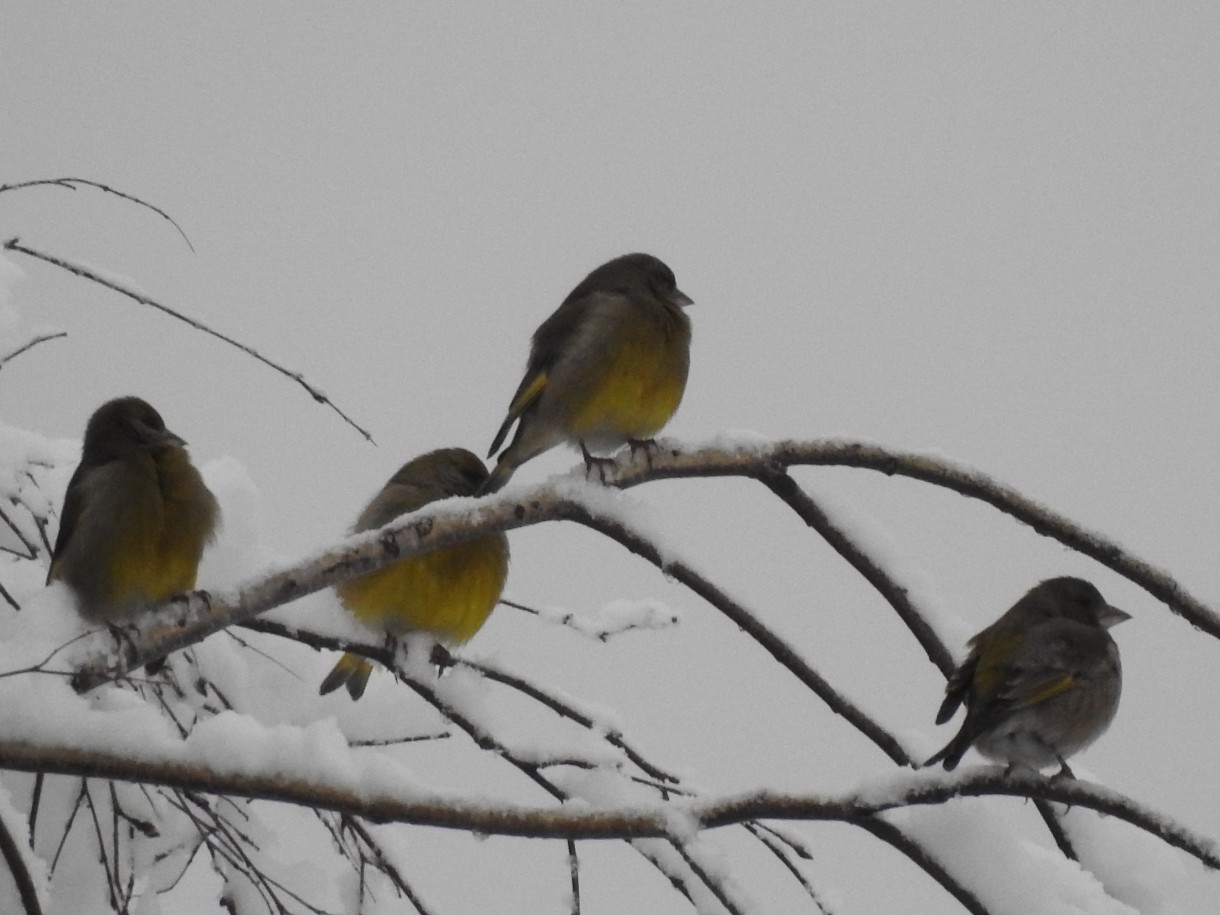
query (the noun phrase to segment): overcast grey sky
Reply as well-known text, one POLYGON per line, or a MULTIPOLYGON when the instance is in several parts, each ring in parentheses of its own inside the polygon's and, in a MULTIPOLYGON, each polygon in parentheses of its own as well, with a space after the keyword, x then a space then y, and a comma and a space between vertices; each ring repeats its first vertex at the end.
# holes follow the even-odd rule
MULTIPOLYGON (((137 393, 155 404, 201 462, 233 455, 261 492, 265 540, 287 558, 337 537, 371 493, 409 456, 446 444, 486 451, 524 364, 530 332, 593 266, 639 249, 664 258, 695 303, 691 382, 667 435, 695 440, 742 428, 781 438, 856 437, 936 452, 976 466, 1163 565, 1199 597, 1220 597, 1216 406, 1220 273, 1220 9, 1213 4, 560 4, 192 5, 41 3, 6 9, 0 39, 0 183, 69 176, 98 180, 162 206, 184 227, 195 253, 158 217, 95 191, 29 190, 0 195, 0 235, 128 277, 143 290, 303 373, 375 436, 374 448, 284 378, 184 326, 26 257, 5 255, 27 274, 12 296, 25 330, 48 325, 69 333, 5 366, 0 388, 3 419, 57 437, 79 437, 88 414, 108 396, 137 393)), ((615 596, 661 596, 687 614, 678 632, 593 648, 499 612, 471 647, 612 709, 708 788, 839 786, 888 764, 871 748, 820 739, 841 727, 694 599, 595 538, 558 528, 515 535, 512 596, 589 612, 615 596)), ((1212 772, 1220 725, 1211 708, 1220 650, 1129 584, 988 510, 919 485, 843 471, 802 472, 800 479, 890 540, 887 552, 957 628, 944 634, 955 648, 1043 576, 1082 573, 1136 618, 1116 631, 1128 677, 1114 728, 1081 761, 1098 779, 1220 835, 1212 772)), ((698 481, 640 489, 669 537, 901 734, 935 749, 948 735, 931 724, 942 684, 877 598, 760 492, 742 481, 698 481)), ((927 880, 905 873, 892 889, 860 886, 827 863, 818 867, 856 911, 879 911, 927 880)), ((560 451, 523 468, 517 478, 536 481, 574 462, 560 451)), ((831 863, 844 832, 808 830, 831 863)))

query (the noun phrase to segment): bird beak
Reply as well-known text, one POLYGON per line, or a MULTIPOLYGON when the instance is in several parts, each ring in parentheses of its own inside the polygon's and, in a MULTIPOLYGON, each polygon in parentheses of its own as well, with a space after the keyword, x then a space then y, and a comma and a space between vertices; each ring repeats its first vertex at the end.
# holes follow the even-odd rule
POLYGON ((674 293, 668 298, 672 303, 680 307, 687 307, 694 304, 693 300, 685 294, 679 290, 675 289, 674 293))
POLYGON ((1107 604, 1098 617, 1098 621, 1103 628, 1111 628, 1116 625, 1131 618, 1131 615, 1117 608, 1107 604))
POLYGON ((187 446, 187 442, 179 436, 167 429, 158 436, 157 440, 157 444, 169 447, 174 446, 183 447, 187 446))

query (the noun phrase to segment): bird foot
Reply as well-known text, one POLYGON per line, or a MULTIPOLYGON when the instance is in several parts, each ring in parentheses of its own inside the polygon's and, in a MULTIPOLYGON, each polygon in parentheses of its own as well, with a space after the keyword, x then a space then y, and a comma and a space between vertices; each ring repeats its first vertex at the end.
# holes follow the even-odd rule
POLYGON ((615 466, 616 462, 614 458, 597 457, 591 454, 582 441, 579 444, 586 467, 586 479, 591 471, 596 467, 601 484, 605 484, 606 480, 606 470, 615 466))
POLYGON ((1051 776, 1052 780, 1067 779, 1075 779, 1076 777, 1062 756, 1058 756, 1057 760, 1060 764, 1061 768, 1058 772, 1051 776))
POLYGON ((443 675, 448 669, 456 665, 457 659, 444 645, 437 643, 433 645, 430 659, 437 669, 437 673, 438 677, 443 675))
POLYGON ((644 439, 639 439, 627 438, 627 444, 630 450, 631 459, 634 463, 637 451, 643 451, 649 470, 652 470, 652 461, 653 453, 660 453, 660 446, 654 438, 644 439))

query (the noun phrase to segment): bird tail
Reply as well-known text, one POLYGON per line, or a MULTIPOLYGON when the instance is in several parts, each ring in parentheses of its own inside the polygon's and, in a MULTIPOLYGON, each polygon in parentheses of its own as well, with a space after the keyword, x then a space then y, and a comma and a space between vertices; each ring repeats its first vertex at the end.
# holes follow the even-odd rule
POLYGON ((964 738, 964 730, 956 736, 943 748, 923 763, 923 767, 930 766, 940 761, 946 771, 954 770, 971 744, 970 740, 964 738))
POLYGON ((325 695, 342 686, 346 688, 353 700, 357 700, 363 695, 374 666, 367 660, 351 653, 344 653, 319 687, 319 695, 325 695))
POLYGON ((496 466, 480 486, 476 494, 480 496, 494 493, 500 490, 509 480, 519 464, 513 460, 509 459, 510 449, 500 456, 500 458, 496 466))

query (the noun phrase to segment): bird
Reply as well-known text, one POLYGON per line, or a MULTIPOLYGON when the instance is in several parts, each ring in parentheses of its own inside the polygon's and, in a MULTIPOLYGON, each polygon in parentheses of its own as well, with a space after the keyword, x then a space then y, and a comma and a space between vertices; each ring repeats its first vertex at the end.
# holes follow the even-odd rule
POLYGON ((1119 649, 1107 630, 1131 617, 1127 613, 1108 604, 1094 585, 1078 577, 1059 577, 1042 581, 1021 597, 1008 611, 969 641, 970 654, 949 678, 936 723, 945 724, 963 703, 967 713, 958 734, 923 765, 941 762, 945 770, 953 770, 971 745, 986 757, 1006 764, 1008 774, 1019 768, 1038 770, 1059 763, 1059 776, 1073 777, 1066 758, 1092 743, 1109 727, 1119 704, 1122 682, 1119 649))
POLYGON ((167 429, 161 415, 146 401, 130 395, 105 402, 91 415, 85 430, 81 459, 67 486, 46 582, 63 581, 75 594, 78 612, 85 620, 115 627, 129 622, 160 601, 194 588, 203 549, 215 539, 220 521, 219 504, 190 460, 185 440, 167 429))
MULTIPOLYGON (((465 643, 480 629, 499 600, 508 572, 509 548, 506 536, 500 532, 406 558, 340 583, 335 588, 346 611, 364 624, 384 632, 389 642, 412 630, 428 632, 449 645, 465 643)), ((444 448, 425 453, 404 464, 363 509, 351 530, 356 533, 380 528, 399 516, 445 498, 474 495, 489 473, 478 456, 463 448, 444 448)), ((342 656, 318 689, 324 695, 344 685, 353 700, 362 697, 373 668, 369 661, 349 651, 342 656)))
POLYGON ((627 442, 634 450, 655 445, 652 439, 674 414, 683 396, 688 376, 691 324, 684 309, 694 302, 677 287, 673 271, 657 257, 637 252, 613 259, 592 271, 535 331, 526 370, 487 456, 496 454, 515 422, 516 432, 480 493, 499 491, 521 464, 561 443, 579 445, 588 470, 609 460, 595 457, 592 452, 612 450, 627 442))

